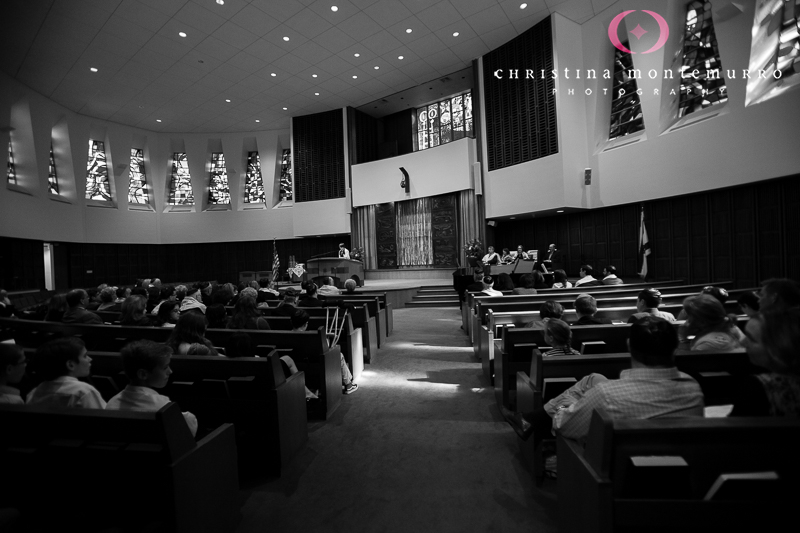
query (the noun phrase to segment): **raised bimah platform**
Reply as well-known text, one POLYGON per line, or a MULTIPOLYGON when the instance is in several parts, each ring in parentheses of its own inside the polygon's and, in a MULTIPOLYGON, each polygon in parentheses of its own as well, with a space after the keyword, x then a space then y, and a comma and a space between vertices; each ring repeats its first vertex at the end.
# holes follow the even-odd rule
POLYGON ((315 280, 322 277, 332 277, 337 288, 343 288, 345 280, 357 274, 359 280, 364 280, 364 267, 362 262, 354 260, 341 258, 336 258, 325 258, 309 259, 306 263, 306 272, 309 278, 315 280))

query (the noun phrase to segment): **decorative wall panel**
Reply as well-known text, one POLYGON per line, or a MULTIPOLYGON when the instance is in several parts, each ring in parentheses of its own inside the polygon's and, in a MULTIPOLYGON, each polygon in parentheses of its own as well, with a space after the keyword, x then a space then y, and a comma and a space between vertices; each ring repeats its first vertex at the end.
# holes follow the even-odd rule
POLYGON ((458 241, 456 199, 453 193, 432 198, 432 225, 431 223, 434 259, 434 267, 457 267, 460 250, 458 241))
POLYGON ((378 266, 379 269, 392 269, 397 268, 397 251, 394 203, 378 204, 376 210, 376 217, 377 239, 376 237, 378 266))

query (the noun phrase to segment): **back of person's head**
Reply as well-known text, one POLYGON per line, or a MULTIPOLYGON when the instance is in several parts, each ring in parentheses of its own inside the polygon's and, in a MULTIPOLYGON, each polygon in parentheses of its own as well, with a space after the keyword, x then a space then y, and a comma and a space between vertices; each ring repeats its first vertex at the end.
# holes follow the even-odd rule
POLYGON ((562 269, 558 269, 554 271, 554 281, 557 282, 564 283, 568 281, 567 275, 565 271, 562 269))
POLYGON ((473 273, 474 280, 477 281, 482 281, 482 280, 484 276, 484 271, 481 269, 476 269, 473 273))
POLYGON ((8 383, 15 383, 19 381, 24 374, 24 370, 18 372, 17 367, 25 360, 25 356, 23 348, 15 344, 5 343, 0 343, 0 383, 7 380, 8 383))
POLYGON ((575 301, 574 306, 577 314, 587 316, 593 316, 597 311, 597 306, 596 299, 592 296, 588 294, 579 294, 575 301))
POLYGON ((102 303, 113 303, 116 298, 116 290, 112 287, 107 287, 101 290, 99 298, 102 303))
POLYGON ((738 297, 737 302, 744 312, 746 312, 745 308, 749 308, 751 311, 756 312, 760 310, 760 304, 758 296, 752 291, 748 291, 743 293, 738 297))
POLYGON ((66 298, 66 294, 55 294, 49 299, 48 306, 48 311, 65 311, 68 304, 66 298))
POLYGON ((690 333, 699 334, 714 331, 723 331, 731 328, 735 323, 735 316, 732 318, 726 315, 724 307, 720 301, 707 293, 686 298, 683 303, 684 310, 686 311, 687 318, 685 326, 690 333))
POLYGON ((49 381, 68 374, 70 371, 67 364, 71 361, 78 364, 79 359, 85 348, 85 344, 80 338, 74 337, 66 337, 49 341, 40 346, 36 351, 34 359, 34 368, 38 377, 45 381, 49 381))
POLYGON ((131 296, 141 296, 145 298, 146 300, 148 297, 148 293, 146 289, 141 287, 133 287, 130 293, 131 296))
POLYGON ((534 288, 535 283, 533 273, 526 273, 520 277, 520 283, 521 287, 529 289, 530 288, 534 288))
POLYGON ((357 283, 355 280, 351 279, 347 279, 344 283, 344 285, 346 292, 351 293, 355 292, 355 291, 357 287, 357 283))
POLYGON ((120 287, 116 289, 115 294, 117 299, 123 299, 127 297, 130 289, 126 287, 120 287))
POLYGON ((211 298, 211 304, 217 304, 226 305, 234 298, 234 293, 231 285, 230 288, 227 284, 220 286, 216 287, 212 293, 211 298))
POLYGON ((230 335, 226 341, 224 348, 225 348, 225 354, 228 358, 247 357, 256 357, 256 347, 248 333, 238 332, 230 335))
POLYGON ((308 313, 304 310, 300 309, 294 313, 291 317, 292 328, 296 330, 301 328, 307 325, 309 321, 310 317, 308 313))
POLYGON ((497 284, 497 289, 502 291, 513 290, 514 286, 513 282, 509 274, 504 272, 504 273, 499 274, 497 284))
POLYGON ((800 344, 800 307, 784 309, 772 307, 762 311, 749 321, 746 329, 748 337, 747 349, 753 363, 775 373, 800 375, 800 352, 798 348, 800 344))
POLYGON ((645 306, 650 309, 654 308, 658 308, 662 301, 662 295, 657 289, 653 288, 642 289, 638 295, 638 300, 642 301, 645 306))
POLYGON ((607 275, 616 275, 617 270, 614 265, 609 265, 604 268, 607 275))
POLYGON ((152 282, 152 285, 156 287, 161 288, 162 286, 162 281, 159 279, 161 278, 154 278, 152 282))
POLYGON ((121 309, 120 322, 124 324, 127 321, 140 319, 144 314, 146 307, 146 301, 143 296, 136 295, 132 295, 125 300, 122 304, 121 309))
POLYGON ((94 301, 98 299, 98 296, 100 292, 101 291, 95 288, 91 288, 86 291, 87 295, 91 301, 94 301))
POLYGON ((175 293, 175 287, 171 285, 163 285, 160 290, 159 299, 163 301, 164 300, 169 300, 175 293))
POLYGON ((763 310, 774 306, 781 308, 790 308, 800 306, 800 283, 794 280, 785 278, 772 278, 762 282, 760 293, 761 298, 760 305, 763 310))
POLYGON ((540 307, 539 311, 541 319, 550 318, 561 319, 563 315, 564 310, 562 305, 557 302, 552 300, 548 300, 543 303, 540 307))
POLYGON ((207 345, 203 343, 196 342, 190 344, 187 350, 186 355, 199 355, 197 356, 210 355, 211 351, 207 345))
POLYGON ((668 320, 650 315, 639 319, 632 323, 630 330, 629 349, 632 357, 646 366, 674 366, 674 353, 679 343, 677 332, 674 326, 668 320))
POLYGON ((137 340, 126 345, 120 352, 123 368, 126 375, 131 381, 137 381, 140 379, 139 375, 139 370, 145 370, 148 374, 161 364, 173 353, 171 348, 164 344, 154 342, 150 340, 137 340))
POLYGON ((170 337, 170 341, 177 341, 177 343, 186 342, 201 342, 205 335, 207 324, 205 316, 197 313, 183 313, 180 317, 170 337))
POLYGON ((586 264, 582 265, 581 265, 580 269, 584 272, 585 276, 592 276, 593 274, 593 269, 591 265, 586 264))
POLYGON ((309 281, 305 283, 306 296, 309 297, 314 297, 317 295, 318 289, 317 285, 312 281, 309 281))
POLYGON ((251 280, 248 284, 248 286, 256 290, 257 291, 261 288, 261 284, 256 280, 251 280))
POLYGON ((180 305, 174 301, 164 301, 159 307, 157 314, 158 322, 161 324, 171 323, 173 310, 180 305))
POLYGON ((73 289, 67 293, 66 297, 67 305, 70 307, 75 307, 82 304, 83 300, 88 297, 88 293, 82 289, 73 289))
POLYGON ((207 307, 205 315, 208 322, 208 327, 215 328, 224 328, 227 320, 227 313, 224 305, 220 303, 216 303, 207 307))
POLYGON ((145 289, 145 290, 150 287, 151 283, 151 278, 147 278, 142 280, 141 287, 145 289))
POLYGON ((239 296, 239 300, 246 298, 250 298, 255 301, 258 297, 259 294, 257 290, 251 287, 246 287, 240 292, 239 296))
POLYGON ((186 297, 190 297, 200 301, 202 300, 202 286, 199 284, 194 284, 192 287, 187 289, 186 293, 186 297))
POLYGON ((536 270, 531 273, 534 281, 534 286, 538 288, 543 287, 545 284, 545 280, 544 276, 541 271, 536 270))
POLYGON ((568 324, 562 320, 555 318, 551 318, 545 321, 544 328, 545 333, 549 336, 553 345, 558 347, 571 346, 572 336, 571 330, 568 324))
POLYGON ((150 286, 147 290, 148 295, 148 299, 150 302, 157 303, 160 301, 160 297, 161 291, 160 287, 150 286))
POLYGON ((243 292, 237 300, 236 304, 234 306, 234 315, 242 314, 254 317, 259 315, 255 295, 243 292))
POLYGON ((490 276, 486 276, 482 278, 482 282, 485 290, 486 289, 490 288, 493 286, 494 282, 493 278, 490 276))
POLYGON ((335 285, 334 284, 334 281, 332 277, 327 277, 325 280, 325 284, 331 286, 335 285))
POLYGON ((705 286, 700 294, 706 294, 711 296, 718 300, 723 306, 727 301, 729 295, 726 289, 719 287, 709 286, 705 286))
POLYGON ((176 300, 179 302, 182 301, 185 297, 188 291, 188 288, 184 285, 179 285, 175 287, 176 300))
POLYGON ((258 288, 263 289, 269 288, 271 282, 270 282, 269 278, 260 278, 258 281, 260 287, 258 288))
POLYGON ((285 290, 284 295, 284 302, 291 304, 293 304, 297 301, 298 293, 296 290, 290 287, 285 290))

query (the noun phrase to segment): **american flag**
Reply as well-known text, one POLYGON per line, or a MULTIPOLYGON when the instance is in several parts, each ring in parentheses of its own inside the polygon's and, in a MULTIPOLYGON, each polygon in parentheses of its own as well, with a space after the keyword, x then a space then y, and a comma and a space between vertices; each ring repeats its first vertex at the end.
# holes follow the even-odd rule
POLYGON ((279 279, 280 273, 279 275, 280 263, 276 245, 276 240, 274 237, 273 242, 273 254, 272 275, 272 279, 273 283, 277 283, 279 279))
POLYGON ((642 206, 641 212, 639 242, 639 252, 641 259, 641 270, 638 275, 643 279, 646 279, 648 272, 647 256, 651 255, 651 249, 645 225, 644 209, 642 206))

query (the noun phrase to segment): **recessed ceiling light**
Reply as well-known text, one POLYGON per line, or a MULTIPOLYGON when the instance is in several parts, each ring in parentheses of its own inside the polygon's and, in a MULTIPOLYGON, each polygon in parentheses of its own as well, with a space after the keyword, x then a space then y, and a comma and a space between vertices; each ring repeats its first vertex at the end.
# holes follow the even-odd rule
POLYGON ((287 36, 284 36, 283 39, 284 41, 288 41, 291 39, 287 36))
POLYGON ((353 79, 357 79, 358 77, 357 75, 353 75, 352 77, 353 79))
POLYGON ((406 29, 406 33, 412 33, 413 30, 411 28, 407 28, 409 29, 406 29))
POLYGON ((360 57, 360 54, 359 53, 355 53, 354 56, 355 57, 360 57))
POLYGON ((313 93, 316 95, 314 96, 318 96, 321 94, 318 92, 313 93))
POLYGON ((273 77, 276 77, 277 75, 277 74, 273 72, 272 74, 271 72, 271 76, 273 77))
POLYGON ((453 35, 453 37, 457 37, 459 36, 459 32, 454 32, 453 35))
POLYGON ((520 9, 525 9, 527 7, 527 3, 523 3, 520 5, 520 9))
POLYGON ((398 60, 403 60, 404 58, 404 56, 400 55, 399 57, 398 55, 398 60))
POLYGON ((258 123, 261 121, 259 119, 255 119, 255 122, 258 123))
POLYGON ((565 211, 561 210, 557 210, 557 213, 562 213, 565 211))
POLYGON ((160 119, 156 119, 156 122, 160 123, 163 121, 160 119))
POLYGON ((314 78, 316 78, 319 76, 316 74, 312 74, 313 79, 314 78))
POLYGON ((188 35, 184 32, 179 32, 179 36, 183 38, 184 38, 188 35))
POLYGON ((336 12, 337 12, 339 8, 338 7, 334 5, 335 6, 331 6, 331 11, 336 12))
POLYGON ((374 69, 377 70, 381 67, 378 66, 374 66, 374 69))
POLYGON ((229 103, 232 101, 229 99, 224 100, 228 103, 229 103))
POLYGON ((92 72, 98 72, 98 69, 94 67, 91 67, 90 70, 92 72))
POLYGON ((283 110, 288 110, 288 108, 287 107, 283 107, 283 110))
POLYGON ((216 3, 220 5, 224 5, 224 0, 216 0, 216 3))

